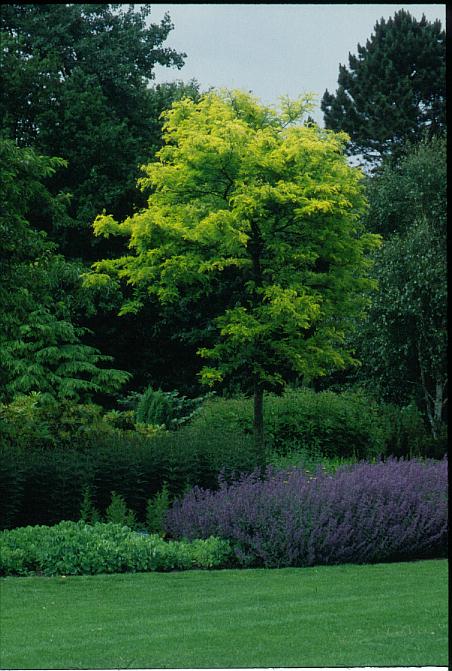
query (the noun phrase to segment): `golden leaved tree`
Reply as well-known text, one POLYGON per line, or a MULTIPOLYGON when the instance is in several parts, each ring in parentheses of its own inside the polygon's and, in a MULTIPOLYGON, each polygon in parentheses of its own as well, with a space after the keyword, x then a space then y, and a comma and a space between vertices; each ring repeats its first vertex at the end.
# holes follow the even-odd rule
POLYGON ((122 313, 140 310, 143 287, 163 304, 177 304, 188 292, 194 303, 214 305, 220 286, 223 299, 208 326, 207 345, 199 348, 199 356, 207 361, 199 375, 208 386, 227 379, 236 382, 244 392, 254 394, 254 430, 257 450, 262 451, 264 445, 263 400, 264 390, 281 391, 292 374, 311 378, 353 363, 353 358, 345 343, 345 335, 367 305, 367 295, 374 285, 368 276, 370 262, 366 254, 379 244, 379 237, 365 232, 360 222, 365 206, 361 171, 348 165, 343 149, 348 137, 301 121, 311 106, 309 98, 292 101, 284 99, 278 112, 259 103, 254 97, 239 91, 206 93, 198 103, 184 98, 165 113, 164 145, 152 163, 143 167, 145 175, 140 181, 141 188, 151 190, 147 208, 120 223, 104 213, 93 222, 95 235, 121 234, 129 238, 129 253, 121 258, 99 261, 87 282, 108 282, 114 276, 129 283, 136 295, 122 307, 122 313))

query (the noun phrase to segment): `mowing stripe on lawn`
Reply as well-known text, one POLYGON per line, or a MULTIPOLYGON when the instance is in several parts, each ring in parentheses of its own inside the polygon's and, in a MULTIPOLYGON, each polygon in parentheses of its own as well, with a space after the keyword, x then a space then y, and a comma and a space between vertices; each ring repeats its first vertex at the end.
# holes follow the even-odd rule
POLYGON ((447 560, 431 561, 357 566, 351 565, 297 569, 198 571, 162 574, 129 574, 59 578, 2 578, 2 668, 197 668, 363 666, 447 666, 447 560))

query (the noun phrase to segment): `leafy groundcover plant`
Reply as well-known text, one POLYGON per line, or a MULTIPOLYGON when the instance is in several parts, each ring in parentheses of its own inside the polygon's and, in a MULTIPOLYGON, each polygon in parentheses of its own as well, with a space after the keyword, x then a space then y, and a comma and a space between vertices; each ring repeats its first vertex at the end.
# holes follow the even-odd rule
POLYGON ((319 468, 313 476, 298 468, 277 471, 269 466, 263 476, 257 471, 229 484, 223 479, 217 492, 194 488, 181 500, 175 502, 166 517, 166 530, 172 537, 190 539, 217 536, 230 541, 240 565, 274 567, 348 563, 366 563, 409 560, 447 556, 447 461, 388 460, 374 464, 364 463, 341 467, 332 475, 319 468))
POLYGON ((166 542, 157 535, 143 536, 120 524, 100 523, 89 525, 84 522, 65 521, 53 526, 29 526, 1 532, 0 537, 0 575, 30 575, 39 574, 47 576, 109 573, 221 568, 229 565, 232 553, 228 542, 217 538, 187 542, 166 542))

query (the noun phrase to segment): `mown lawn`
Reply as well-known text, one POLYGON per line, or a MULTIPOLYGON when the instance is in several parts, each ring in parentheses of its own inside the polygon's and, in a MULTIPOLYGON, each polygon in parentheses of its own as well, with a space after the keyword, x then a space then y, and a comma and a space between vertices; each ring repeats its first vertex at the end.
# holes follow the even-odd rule
POLYGON ((47 578, 5 578, 1 580, 1 600, 2 668, 163 668, 167 667, 378 666, 447 666, 447 560, 431 560, 421 562, 356 566, 351 565, 298 569, 200 571, 163 574, 159 573, 47 578))

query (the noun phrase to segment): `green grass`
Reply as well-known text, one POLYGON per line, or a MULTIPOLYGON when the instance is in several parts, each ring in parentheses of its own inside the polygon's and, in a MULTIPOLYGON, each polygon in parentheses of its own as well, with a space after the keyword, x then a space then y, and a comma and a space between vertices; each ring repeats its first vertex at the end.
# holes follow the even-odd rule
POLYGON ((431 560, 422 562, 292 569, 202 571, 47 578, 5 578, 1 580, 2 668, 128 668, 319 666, 447 666, 447 560, 431 560))

